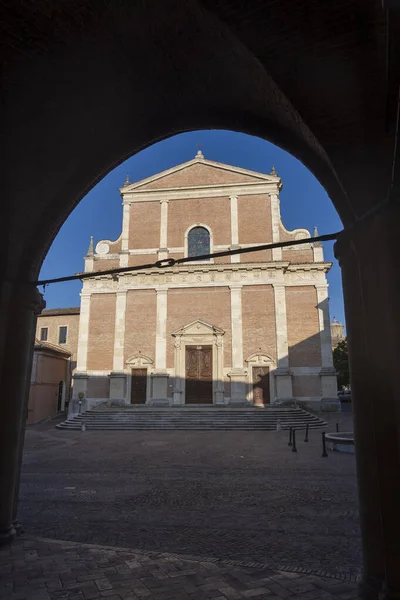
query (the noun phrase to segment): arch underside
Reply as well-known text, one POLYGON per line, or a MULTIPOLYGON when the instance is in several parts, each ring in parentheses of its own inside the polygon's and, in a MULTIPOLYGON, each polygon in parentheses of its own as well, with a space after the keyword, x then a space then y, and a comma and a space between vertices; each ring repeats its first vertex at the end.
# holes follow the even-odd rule
POLYGON ((8 155, 5 163, 7 204, 4 217, 13 251, 7 254, 8 274, 16 270, 23 276, 35 280, 44 257, 62 223, 83 196, 116 165, 148 145, 179 132, 200 129, 222 128, 245 132, 265 138, 295 155, 312 171, 330 195, 345 225, 386 196, 393 132, 382 127, 386 90, 379 85, 385 69, 383 48, 382 15, 375 2, 367 3, 368 20, 346 19, 358 3, 350 2, 342 10, 341 29, 333 33, 343 39, 343 45, 330 46, 329 17, 337 17, 338 6, 317 7, 305 39, 294 25, 300 8, 294 5, 291 10, 279 6, 257 7, 257 17, 242 19, 245 6, 232 10, 222 1, 215 5, 197 2, 116 3, 92 6, 90 0, 79 3, 79 20, 73 3, 49 15, 39 7, 10 15, 10 43, 5 54, 4 72, 8 85, 6 108, 3 114, 8 155), (363 49, 355 57, 351 43, 361 43, 360 28, 366 32, 363 49), (32 19, 32 37, 20 35, 20 26, 28 27, 32 19), (368 71, 368 80, 353 76, 368 71), (352 85, 358 85, 358 94, 352 94, 352 85))

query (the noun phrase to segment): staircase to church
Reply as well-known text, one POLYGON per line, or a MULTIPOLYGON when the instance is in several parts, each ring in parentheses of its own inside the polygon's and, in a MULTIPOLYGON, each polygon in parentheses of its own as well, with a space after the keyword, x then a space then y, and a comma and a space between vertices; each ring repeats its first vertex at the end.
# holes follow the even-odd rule
POLYGON ((307 424, 312 428, 319 428, 328 425, 322 419, 299 408, 277 408, 273 407, 263 408, 195 407, 184 407, 162 408, 141 406, 121 408, 98 408, 87 411, 57 425, 59 429, 80 430, 83 423, 90 430, 271 430, 276 430, 278 422, 283 430, 292 427, 298 429, 305 429, 307 424))

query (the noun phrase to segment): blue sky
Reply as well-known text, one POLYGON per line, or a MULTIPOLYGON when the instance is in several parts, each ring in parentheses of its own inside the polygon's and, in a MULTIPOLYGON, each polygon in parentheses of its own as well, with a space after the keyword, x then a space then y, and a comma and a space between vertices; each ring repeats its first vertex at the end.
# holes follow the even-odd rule
MULTIPOLYGON (((312 174, 298 160, 274 145, 259 138, 235 132, 210 130, 180 134, 153 145, 130 158, 112 171, 87 194, 66 221, 57 236, 42 266, 41 279, 64 276, 83 271, 85 254, 92 234, 96 243, 101 239, 115 239, 121 234, 122 208, 119 190, 127 176, 134 182, 191 159, 195 156, 199 143, 205 158, 269 174, 273 164, 283 181, 283 188, 280 195, 282 220, 287 229, 304 227, 312 231, 315 225, 321 235, 341 230, 342 224, 326 192, 312 174)), ((344 323, 343 301, 340 269, 333 255, 333 243, 324 243, 325 260, 334 262, 328 275, 331 319, 334 316, 344 323)), ((78 306, 81 283, 77 281, 50 285, 45 289, 45 298, 48 308, 78 306)))

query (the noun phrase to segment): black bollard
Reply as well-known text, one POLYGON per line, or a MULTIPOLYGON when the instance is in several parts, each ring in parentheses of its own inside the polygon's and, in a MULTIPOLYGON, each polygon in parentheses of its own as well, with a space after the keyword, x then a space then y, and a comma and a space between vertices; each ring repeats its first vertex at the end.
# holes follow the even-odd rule
POLYGON ((308 438, 309 429, 309 425, 307 422, 306 426, 306 430, 304 442, 308 442, 309 441, 308 438))
POLYGON ((290 427, 289 433, 289 437, 288 446, 292 446, 292 427, 290 427))
POLYGON ((328 457, 328 454, 326 449, 326 445, 325 432, 322 432, 322 457, 328 457))
POLYGON ((336 423, 336 431, 338 434, 339 430, 339 423, 336 423))
POLYGON ((297 430, 293 429, 293 433, 292 435, 293 439, 293 443, 292 452, 297 452, 296 441, 296 431, 297 430))

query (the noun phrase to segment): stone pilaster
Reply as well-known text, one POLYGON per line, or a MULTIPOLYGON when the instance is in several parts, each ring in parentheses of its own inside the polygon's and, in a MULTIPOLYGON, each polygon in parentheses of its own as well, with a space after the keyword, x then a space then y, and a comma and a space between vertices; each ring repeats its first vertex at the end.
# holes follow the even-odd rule
POLYGON ((156 291, 157 295, 156 334, 156 350, 155 369, 152 374, 152 395, 150 403, 154 405, 169 405, 168 394, 168 380, 169 376, 166 369, 166 332, 167 312, 168 288, 158 288, 156 291))
POLYGON ((285 401, 292 400, 293 395, 292 388, 292 379, 289 367, 288 336, 287 331, 286 293, 284 284, 274 284, 275 315, 277 358, 277 369, 275 370, 276 392, 276 401, 285 401))
POLYGON ((231 308, 231 320, 232 342, 232 368, 228 375, 231 380, 231 404, 246 404, 245 378, 246 372, 243 366, 243 353, 242 308, 242 284, 230 284, 231 308))
POLYGON ((110 376, 110 385, 109 396, 110 404, 125 404, 126 398, 126 375, 123 371, 124 367, 124 353, 126 305, 127 291, 122 292, 117 292, 116 297, 115 328, 113 366, 113 370, 110 376))
POLYGON ((121 244, 121 251, 119 255, 119 259, 120 267, 127 267, 129 262, 129 237, 130 217, 131 205, 127 202, 123 201, 123 217, 122 221, 121 244))
POLYGON ((121 251, 120 255, 119 256, 120 263, 120 267, 124 268, 129 266, 129 252, 127 251, 121 251))
POLYGON ((7 314, 4 336, 7 351, 3 353, 2 369, 0 376, 0 383, 2 392, 0 402, 0 544, 9 543, 16 534, 15 525, 18 529, 17 515, 19 484, 27 410, 31 377, 35 333, 37 316, 45 306, 42 296, 34 286, 30 284, 3 282, 1 297, 1 313, 7 314))
POLYGON ((168 258, 168 246, 167 248, 168 240, 167 234, 168 230, 168 200, 163 198, 160 202, 161 207, 160 230, 160 245, 158 253, 158 260, 162 260, 168 258))
POLYGON ((320 375, 321 379, 322 395, 321 409, 328 411, 340 411, 341 407, 337 394, 337 383, 336 372, 333 366, 333 361, 331 341, 330 322, 328 291, 328 284, 316 286, 321 349, 321 368, 320 375))
POLYGON ((90 306, 91 300, 91 294, 83 291, 81 293, 81 304, 80 309, 79 330, 78 345, 77 358, 77 363, 76 372, 86 372, 87 368, 88 343, 89 333, 90 306))
POLYGON ((123 219, 122 223, 121 244, 121 250, 125 251, 129 251, 129 237, 130 217, 131 205, 125 201, 123 204, 123 219))
MULTIPOLYGON (((280 233, 279 229, 281 220, 280 209, 279 196, 276 194, 270 194, 271 204, 271 209, 272 231, 272 242, 277 244, 280 240, 280 233)), ((282 248, 274 248, 272 251, 272 261, 282 261, 282 248)))
POLYGON ((122 371, 124 368, 124 356, 125 334, 126 308, 127 291, 122 292, 117 292, 116 295, 115 329, 114 342, 113 371, 122 371))
MULTIPOLYGON (((230 206, 231 228, 231 244, 230 249, 236 249, 240 248, 239 243, 238 216, 238 200, 237 196, 230 196, 230 206)), ((240 262, 240 255, 231 255, 231 262, 236 263, 240 262)))
POLYGON ((312 249, 313 247, 313 254, 314 262, 321 263, 325 262, 324 261, 324 253, 323 246, 322 244, 317 242, 313 244, 312 249))

